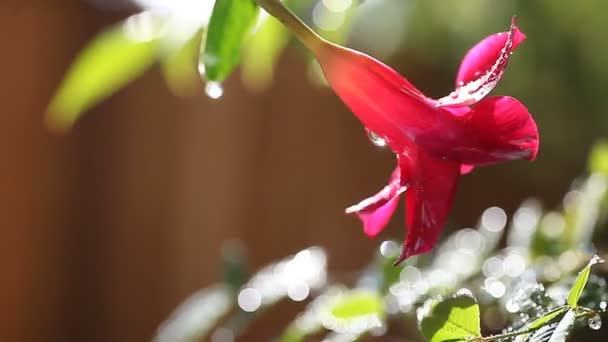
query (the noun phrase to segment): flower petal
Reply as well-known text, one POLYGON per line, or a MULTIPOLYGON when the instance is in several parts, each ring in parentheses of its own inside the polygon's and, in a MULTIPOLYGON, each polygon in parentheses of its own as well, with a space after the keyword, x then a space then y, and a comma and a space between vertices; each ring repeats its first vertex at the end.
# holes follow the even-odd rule
POLYGON ((515 18, 513 16, 510 31, 508 32, 503 32, 492 35, 486 38, 474 46, 465 56, 462 62, 456 78, 456 90, 446 97, 437 100, 437 106, 459 106, 470 105, 480 100, 493 90, 501 78, 508 63, 511 54, 526 37, 516 26, 515 18))
POLYGON ((521 159, 534 160, 537 154, 539 145, 539 138, 537 125, 524 105, 514 98, 502 96, 487 98, 479 102, 471 111, 465 125, 465 136, 470 137, 467 147, 462 146, 461 154, 458 158, 462 163, 480 165, 511 160, 521 159))
POLYGON ((389 184, 376 194, 344 210, 348 214, 355 213, 364 224, 364 232, 369 236, 373 237, 379 234, 388 223, 398 203, 400 194, 407 188, 401 184, 401 173, 398 167, 392 173, 389 184))
POLYGON ((397 154, 401 152, 399 147, 409 145, 418 135, 429 135, 430 131, 443 129, 445 125, 442 110, 435 108, 435 102, 425 96, 408 81, 388 66, 373 58, 357 51, 333 45, 329 45, 317 57, 329 84, 334 91, 363 124, 367 128, 386 141, 397 154))
POLYGON ((402 177, 407 177, 409 187, 406 193, 406 210, 407 234, 401 254, 395 265, 400 263, 411 256, 428 252, 432 249, 446 220, 452 204, 457 187, 460 168, 458 163, 430 157, 419 149, 413 149, 400 156, 400 165, 403 173, 402 177))
POLYGON ((468 174, 468 173, 472 172, 475 166, 474 165, 466 164, 461 164, 460 169, 460 174, 463 175, 468 174))
POLYGON ((466 114, 455 116, 445 111, 445 116, 450 116, 460 123, 446 124, 444 131, 435 131, 426 136, 418 136, 416 142, 419 147, 432 157, 443 158, 465 164, 477 166, 512 160, 521 159, 533 160, 537 155, 539 143, 539 138, 536 124, 525 106, 515 99, 507 96, 485 98, 479 102, 466 114))

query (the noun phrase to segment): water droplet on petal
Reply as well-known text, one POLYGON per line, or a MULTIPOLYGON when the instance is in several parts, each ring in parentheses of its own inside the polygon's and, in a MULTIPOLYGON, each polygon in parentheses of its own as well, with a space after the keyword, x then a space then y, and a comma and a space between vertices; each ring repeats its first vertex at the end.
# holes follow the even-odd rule
POLYGON ((599 330, 602 326, 602 320, 599 314, 597 313, 593 313, 588 319, 587 323, 589 327, 590 328, 594 330, 599 330))
POLYGON ((372 131, 368 131, 368 136, 370 140, 375 146, 382 147, 386 147, 387 145, 387 141, 373 132, 372 131))
POLYGON ((218 99, 222 96, 224 91, 222 85, 218 82, 209 81, 205 86, 205 92, 210 98, 214 99, 218 99))

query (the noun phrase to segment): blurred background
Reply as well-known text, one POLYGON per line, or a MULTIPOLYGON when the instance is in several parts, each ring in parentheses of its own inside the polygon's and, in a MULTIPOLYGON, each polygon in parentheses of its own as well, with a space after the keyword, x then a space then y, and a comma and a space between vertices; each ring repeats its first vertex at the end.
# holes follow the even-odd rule
MULTIPOLYGON (((256 85, 242 80, 238 69, 223 86, 224 95, 216 100, 206 95, 203 83, 187 98, 173 95, 156 66, 99 105, 93 107, 67 134, 52 134, 45 125, 45 110, 75 55, 102 29, 140 11, 134 4, 119 0, 3 0, 0 6, 1 80, 0 165, 0 271, 0 341, 147 341, 172 310, 191 293, 222 278, 225 243, 245 249, 247 266, 252 270, 312 245, 323 246, 328 253, 330 270, 354 270, 363 267, 376 252, 380 240, 367 239, 357 218, 345 216, 344 209, 383 187, 394 164, 394 155, 371 144, 358 121, 330 91, 311 79, 311 62, 301 46, 293 42, 278 60, 272 84, 256 85)), ((540 126, 541 152, 534 163, 522 161, 482 168, 463 178, 446 231, 473 226, 485 208, 498 205, 510 215, 528 197, 537 197, 546 208, 558 207, 574 179, 585 173, 588 150, 595 140, 608 136, 608 115, 605 104, 608 87, 607 1, 593 0, 579 2, 548 0, 528 1, 366 0, 351 13, 349 30, 336 36, 347 45, 372 54, 397 69, 427 94, 438 98, 450 92, 460 59, 473 44, 491 33, 507 30, 512 14, 529 38, 515 53, 496 94, 513 96, 524 102, 540 126)), ((275 325, 284 325, 302 305, 291 303, 264 317, 244 340, 268 340, 275 325)), ((320 15, 315 0, 298 5, 300 16, 330 36, 345 18, 320 15)), ((382 237, 401 240, 405 234, 402 208, 382 237)), ((606 240, 606 233, 594 239, 600 247, 606 240)))

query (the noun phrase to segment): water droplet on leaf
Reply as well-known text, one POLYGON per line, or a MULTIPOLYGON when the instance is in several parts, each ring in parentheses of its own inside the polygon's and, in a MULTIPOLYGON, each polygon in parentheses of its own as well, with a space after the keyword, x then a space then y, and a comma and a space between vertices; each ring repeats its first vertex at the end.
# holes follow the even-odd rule
POLYGON ((205 92, 210 98, 214 99, 218 99, 222 96, 224 91, 222 86, 219 82, 215 82, 211 81, 209 83, 208 81, 205 87, 205 92))
POLYGON ((594 330, 599 330, 602 326, 602 320, 599 314, 597 313, 593 313, 588 319, 587 323, 589 327, 590 328, 594 330))
POLYGON ((387 141, 373 132, 372 131, 368 131, 368 136, 370 140, 375 146, 382 147, 386 147, 387 145, 387 141))

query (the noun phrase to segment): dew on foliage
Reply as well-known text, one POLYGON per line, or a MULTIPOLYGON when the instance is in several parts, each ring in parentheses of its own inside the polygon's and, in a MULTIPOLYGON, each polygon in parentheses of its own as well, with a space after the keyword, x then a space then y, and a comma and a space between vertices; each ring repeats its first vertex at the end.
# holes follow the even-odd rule
POLYGON ((526 261, 524 257, 518 254, 514 253, 507 256, 504 260, 503 265, 504 273, 508 276, 514 278, 519 276, 525 271, 526 265, 526 261))
POLYGON ((508 312, 512 313, 516 313, 520 311, 520 305, 513 299, 509 299, 506 304, 505 307, 508 312))
POLYGON ((590 328, 594 330, 599 330, 602 326, 602 321, 601 317, 598 313, 594 313, 588 318, 587 323, 589 327, 590 328))
POLYGON ((496 298, 500 298, 504 296, 506 292, 506 288, 503 282, 500 281, 494 278, 487 278, 484 282, 484 288, 492 297, 496 298))
POLYGON ((288 285, 287 290, 287 294, 289 298, 295 301, 302 301, 306 299, 309 295, 310 293, 310 287, 304 282, 299 282, 288 285))
POLYGON ((482 267, 483 274, 487 277, 498 278, 502 277, 504 274, 504 264, 502 258, 494 256, 490 258, 485 261, 482 267))
POLYGON ((253 312, 257 310, 261 306, 262 302, 262 297, 259 291, 253 288, 246 288, 241 290, 239 294, 237 299, 239 307, 243 310, 247 312, 253 312))
POLYGON ((504 229, 506 225, 507 220, 507 216, 504 210, 498 207, 492 207, 485 210, 482 215, 481 222, 482 226, 486 229, 491 232, 498 232, 504 229))

